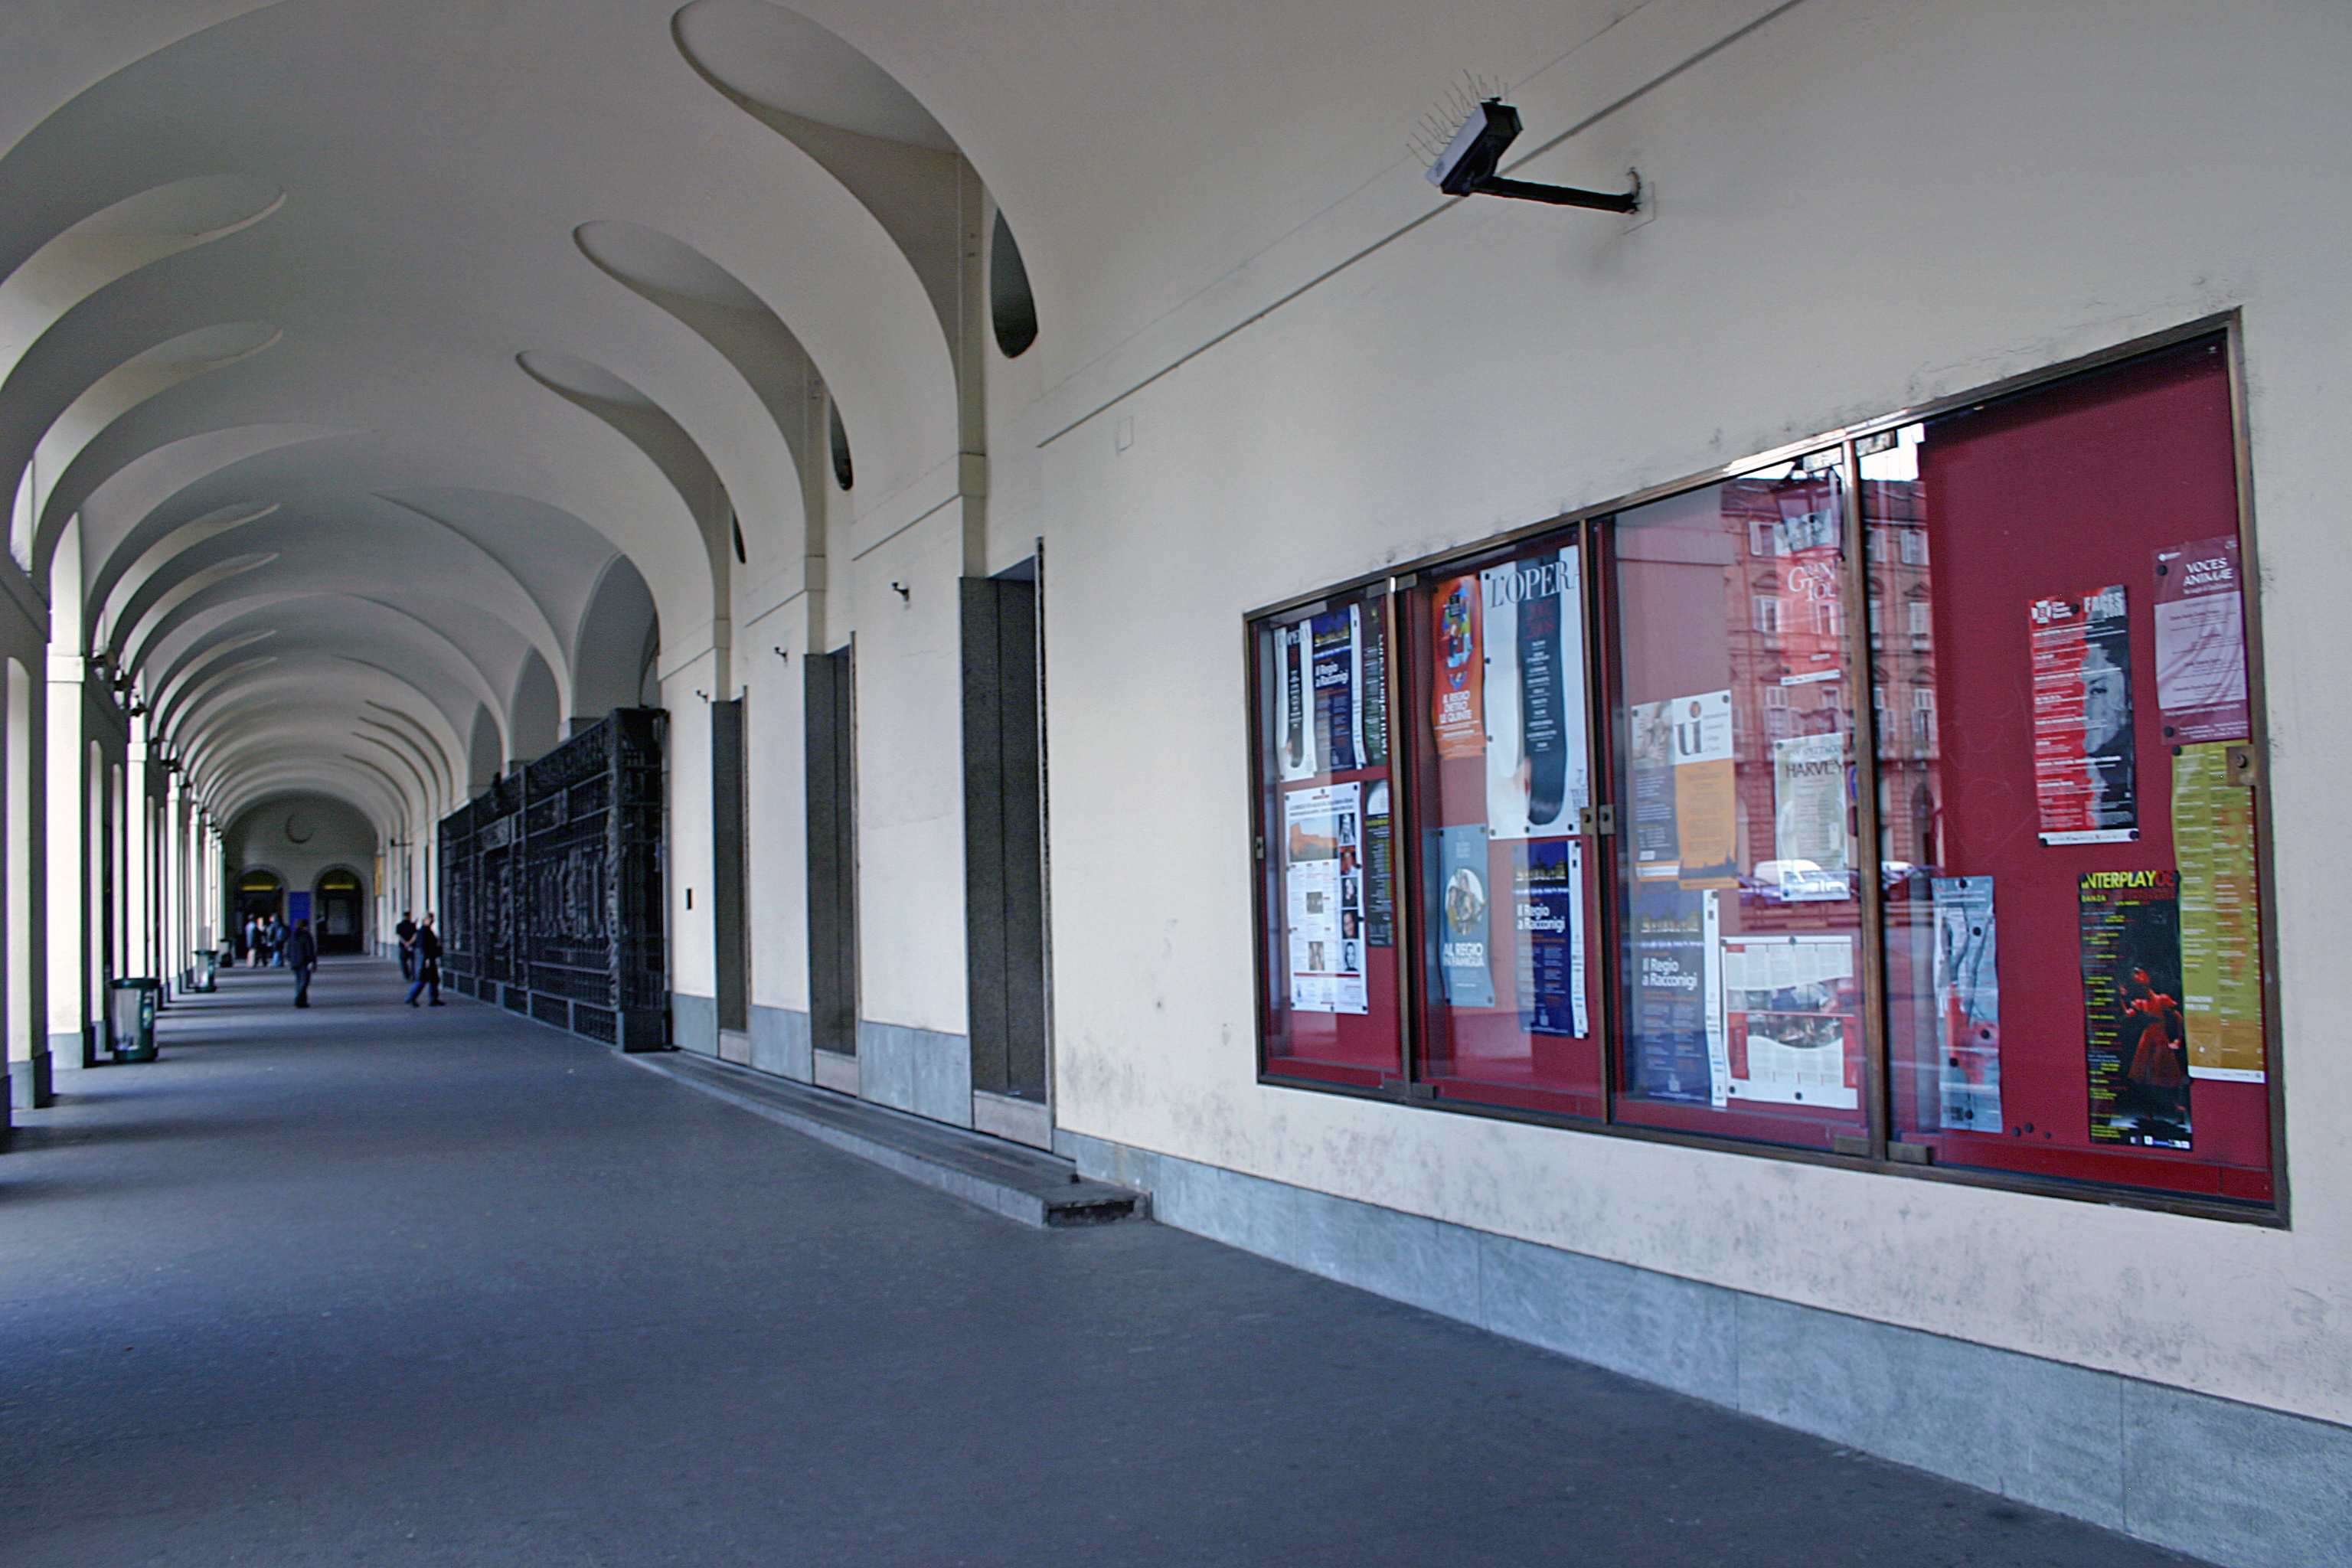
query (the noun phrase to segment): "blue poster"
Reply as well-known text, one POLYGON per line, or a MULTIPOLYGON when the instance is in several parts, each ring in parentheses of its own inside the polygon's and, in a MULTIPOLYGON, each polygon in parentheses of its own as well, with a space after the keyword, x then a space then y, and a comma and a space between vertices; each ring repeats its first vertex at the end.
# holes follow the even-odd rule
POLYGON ((1630 1092, 1643 1099, 1707 1104, 1714 1097, 1706 1018, 1706 891, 1655 885, 1637 887, 1633 898, 1632 922, 1633 972, 1630 977, 1627 1061, 1630 1092))
POLYGON ((1438 963, 1447 1003, 1455 1007, 1489 1007, 1495 1005, 1496 994, 1490 968, 1488 860, 1489 838, 1484 823, 1438 829, 1438 854, 1433 858, 1437 874, 1430 928, 1436 937, 1438 963))
POLYGON ((1545 839, 1514 845, 1513 860, 1520 1028, 1525 1032, 1580 1038, 1588 1033, 1584 981, 1583 901, 1580 845, 1575 839, 1545 839))

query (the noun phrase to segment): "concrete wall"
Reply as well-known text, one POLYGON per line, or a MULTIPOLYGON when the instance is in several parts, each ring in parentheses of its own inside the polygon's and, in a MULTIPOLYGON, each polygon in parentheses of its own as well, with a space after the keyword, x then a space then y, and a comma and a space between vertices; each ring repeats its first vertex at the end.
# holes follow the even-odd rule
MULTIPOLYGON (((313 892, 319 875, 336 867, 354 871, 361 881, 362 910, 373 914, 378 835, 365 816, 346 803, 321 795, 296 794, 271 797, 247 809, 229 824, 223 836, 227 888, 232 900, 237 880, 247 869, 266 869, 278 875, 289 891, 313 892)), ((370 931, 363 940, 373 942, 386 934, 370 931)), ((226 915, 217 911, 211 917, 219 930, 226 915)))

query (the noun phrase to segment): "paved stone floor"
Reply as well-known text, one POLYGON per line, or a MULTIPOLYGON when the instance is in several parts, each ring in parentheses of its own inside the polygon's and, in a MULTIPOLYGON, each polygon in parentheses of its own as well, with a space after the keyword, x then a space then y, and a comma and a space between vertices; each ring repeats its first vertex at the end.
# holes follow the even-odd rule
POLYGON ((26 1113, 0 1168, 0 1562, 19 1568, 171 1564, 757 1565, 1740 1565, 2143 1564, 2180 1558, 1762 1425, 1151 1225, 1035 1233, 869 1166, 579 1042, 468 1003, 415 1012, 399 1005, 391 965, 354 959, 325 965, 309 1013, 291 1010, 283 973, 245 974, 168 1014, 163 1061, 79 1074, 58 1108, 26 1113))

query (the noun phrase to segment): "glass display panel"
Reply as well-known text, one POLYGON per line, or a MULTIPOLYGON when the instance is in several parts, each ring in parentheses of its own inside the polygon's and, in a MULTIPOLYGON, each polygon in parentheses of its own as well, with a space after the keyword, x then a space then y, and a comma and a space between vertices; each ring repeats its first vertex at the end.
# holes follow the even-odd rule
POLYGON ((2222 339, 2218 335, 1864 441, 1860 458, 1878 727, 1893 1137, 1932 1149, 1934 1161, 2260 1202, 2273 1197, 2257 849, 2259 768, 2254 762, 2233 414, 2222 339))
POLYGON ((1613 527, 1616 950, 1620 1006, 1616 1120, 1821 1149, 1867 1137, 1872 1074, 1867 1056, 1859 877, 1873 873, 1857 852, 1852 707, 1856 679, 1847 605, 1847 525, 1841 470, 1830 455, 1691 491, 1619 514, 1613 527))
POLYGON ((1496 558, 1436 573, 1402 597, 1411 736, 1421 943, 1416 1077, 1435 1096, 1597 1118, 1605 1113, 1599 1020, 1597 863, 1591 834, 1591 763, 1583 545, 1573 531, 1496 558))
POLYGON ((1257 742, 1264 1066, 1268 1072, 1370 1087, 1398 1079, 1402 1072, 1398 934, 1397 811, 1391 772, 1388 599, 1382 595, 1340 600, 1261 620, 1254 625, 1257 742))

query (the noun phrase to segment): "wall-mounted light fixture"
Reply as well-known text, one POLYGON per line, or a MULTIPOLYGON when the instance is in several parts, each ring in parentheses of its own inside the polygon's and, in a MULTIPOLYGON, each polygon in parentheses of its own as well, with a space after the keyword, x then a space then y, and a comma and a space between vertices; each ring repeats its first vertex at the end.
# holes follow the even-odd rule
POLYGON ((1642 188, 1636 173, 1633 191, 1616 194, 1529 183, 1501 177, 1495 173, 1506 150, 1522 132, 1522 121, 1516 109, 1491 97, 1475 105, 1427 173, 1431 182, 1449 195, 1489 195, 1618 213, 1638 212, 1642 188))
POLYGON ((910 602, 911 593, 910 587, 902 582, 893 581, 889 585, 901 598, 903 602, 910 602))
POLYGON ((771 650, 788 665, 790 656, 788 651, 780 646, 772 646, 771 650))

